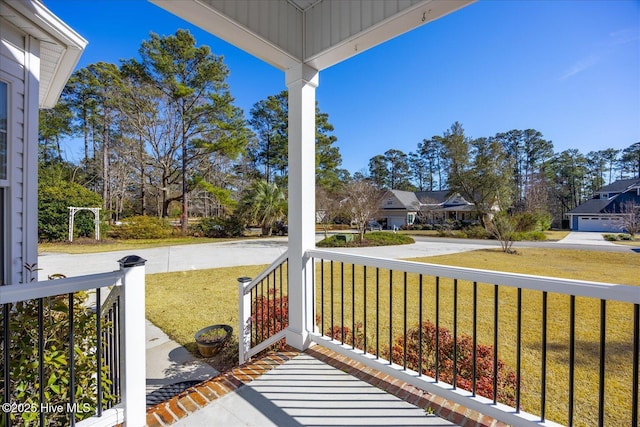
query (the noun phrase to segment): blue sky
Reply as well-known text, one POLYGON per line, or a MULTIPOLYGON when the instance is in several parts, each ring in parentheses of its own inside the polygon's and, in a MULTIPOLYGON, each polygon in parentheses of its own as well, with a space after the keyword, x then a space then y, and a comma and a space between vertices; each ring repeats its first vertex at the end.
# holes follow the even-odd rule
MULTIPOLYGON (((320 109, 329 114, 343 159, 343 166, 352 173, 366 170, 370 158, 391 148, 411 152, 425 138, 442 134, 455 121, 461 122, 468 137, 485 137, 513 129, 536 129, 553 142, 556 153, 573 147, 584 153, 610 148, 623 149, 640 140, 640 1, 634 0, 535 0, 481 0, 463 9, 367 51, 320 73, 320 83, 316 94, 320 109)), ((136 57, 141 42, 148 39, 150 31, 168 36, 180 28, 190 29, 199 44, 209 45, 215 54, 224 56, 231 73, 228 82, 238 105, 248 114, 254 103, 286 88, 282 72, 143 0, 43 0, 47 7, 89 41, 78 68, 100 61, 120 64, 120 60, 136 57)), ((66 148, 69 160, 78 160, 77 148, 70 141, 66 148)))

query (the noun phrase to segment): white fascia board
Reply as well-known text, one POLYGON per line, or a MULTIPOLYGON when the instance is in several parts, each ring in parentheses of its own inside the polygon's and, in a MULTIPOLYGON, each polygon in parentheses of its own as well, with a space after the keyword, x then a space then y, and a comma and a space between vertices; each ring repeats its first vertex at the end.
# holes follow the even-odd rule
MULTIPOLYGON (((477 0, 429 0, 409 7, 400 13, 378 23, 370 28, 305 59, 305 63, 318 70, 322 70, 341 62, 366 50, 385 42, 420 26, 440 18, 476 1, 477 0)), ((306 36, 314 33, 313 29, 307 28, 306 36)))
POLYGON ((59 45, 62 49, 59 57, 55 59, 55 70, 51 82, 39 82, 47 86, 44 97, 38 101, 41 108, 51 108, 55 106, 62 91, 79 60, 88 42, 80 35, 50 11, 40 2, 36 0, 5 0, 7 4, 18 13, 12 20, 14 24, 43 43, 51 43, 59 45))
POLYGON ((211 34, 216 36, 281 70, 285 71, 302 62, 301 59, 256 34, 241 24, 211 7, 196 0, 185 1, 167 0, 148 0, 153 4, 197 26, 211 34))

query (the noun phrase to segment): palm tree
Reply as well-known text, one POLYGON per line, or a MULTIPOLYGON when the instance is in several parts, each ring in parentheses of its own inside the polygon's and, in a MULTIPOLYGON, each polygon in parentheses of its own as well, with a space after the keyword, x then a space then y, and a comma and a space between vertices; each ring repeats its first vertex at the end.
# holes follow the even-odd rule
POLYGON ((273 226, 276 222, 286 216, 287 202, 284 191, 274 183, 261 180, 255 182, 248 190, 242 200, 242 207, 243 211, 253 223, 260 224, 263 236, 271 236, 273 226))

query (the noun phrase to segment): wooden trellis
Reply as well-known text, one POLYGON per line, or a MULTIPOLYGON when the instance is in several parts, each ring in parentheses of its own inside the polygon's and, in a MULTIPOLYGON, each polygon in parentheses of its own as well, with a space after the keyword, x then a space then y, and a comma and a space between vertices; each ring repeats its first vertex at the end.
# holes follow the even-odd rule
POLYGON ((88 210, 94 213, 94 217, 95 239, 100 240, 99 214, 100 208, 78 207, 68 207, 69 211, 69 241, 72 243, 73 239, 74 217, 77 212, 83 210, 88 210))

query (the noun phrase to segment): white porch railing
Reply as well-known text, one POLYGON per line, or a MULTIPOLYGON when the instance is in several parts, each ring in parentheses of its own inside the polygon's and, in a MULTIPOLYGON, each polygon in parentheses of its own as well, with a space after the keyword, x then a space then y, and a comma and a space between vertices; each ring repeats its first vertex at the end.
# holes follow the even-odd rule
MULTIPOLYGON (((308 297, 313 299, 315 325, 306 325, 312 341, 434 394, 509 424, 518 426, 593 425, 638 425, 640 305, 640 287, 534 276, 375 258, 315 249, 304 254, 315 261, 314 284, 308 297), (435 350, 427 355, 427 327, 433 324, 435 350), (504 390, 504 360, 511 366, 511 390, 504 390), (486 352, 483 368, 488 378, 481 379, 480 352, 486 352), (597 330, 595 338, 585 338, 585 330, 597 330), (407 336, 418 337, 420 344, 415 347, 407 336), (447 335, 452 348, 443 349, 447 335), (624 338, 608 338, 614 331, 624 338), (594 389, 585 393, 585 382, 594 389), (463 360, 471 361, 469 366, 462 366, 463 360), (505 404, 505 393, 509 395, 509 404, 505 404), (563 380, 552 383, 551 378, 563 380)), ((256 315, 255 308, 261 306, 249 297, 248 289, 260 285, 283 264, 280 258, 261 276, 243 287, 241 293, 241 312, 254 311, 244 317, 241 357, 249 357, 266 346, 259 343, 280 339, 282 335, 255 338, 257 330, 246 327, 256 315)))
POLYGON ((239 292, 239 330, 238 334, 239 350, 239 364, 243 364, 255 355, 268 348, 284 338, 288 321, 288 312, 282 304, 288 294, 288 284, 286 267, 289 252, 285 252, 277 258, 269 267, 253 280, 247 277, 238 278, 239 292))
MULTIPOLYGON (((0 287, 0 306, 2 310, 2 352, 0 362, 2 366, 3 424, 9 426, 13 424, 11 416, 20 418, 26 412, 36 413, 36 425, 53 412, 68 412, 70 425, 106 427, 124 423, 129 426, 142 426, 146 425, 145 384, 145 312, 144 308, 145 288, 145 260, 136 256, 130 256, 119 260, 120 270, 92 275, 0 287), (44 360, 52 355, 46 350, 43 311, 42 306, 66 297, 69 305, 66 322, 70 324, 68 335, 68 353, 65 357, 68 365, 69 402, 53 405, 45 393, 43 385, 52 379, 45 375, 44 360), (16 397, 16 391, 11 388, 21 378, 12 378, 10 366, 12 359, 12 342, 27 334, 38 337, 33 344, 37 349, 37 383, 29 386, 39 394, 36 403, 25 404, 16 397), (78 356, 79 346, 74 340, 79 339, 74 328, 74 292, 95 292, 95 327, 97 344, 94 348, 78 356), (16 315, 18 304, 33 301, 37 309, 33 315, 37 320, 37 332, 17 329, 24 326, 15 324, 11 317, 16 315), (75 400, 76 389, 75 382, 79 375, 89 376, 96 384, 95 407, 90 407, 75 400), (76 371, 75 363, 76 357, 92 357, 97 368, 96 372, 76 371), (115 403, 108 408, 103 408, 102 391, 109 387, 112 394, 117 394, 115 403), (93 413, 91 417, 76 422, 76 412, 93 413), (103 369, 109 371, 107 384, 101 383, 103 369), (113 286, 112 295, 105 297, 101 291, 108 291, 113 286), (105 333, 105 328, 111 328, 115 336, 109 332, 105 333), (110 316, 107 322, 103 321, 105 316, 110 316), (104 336, 109 342, 101 342, 104 336)), ((90 392, 83 389, 82 393, 90 392)))

